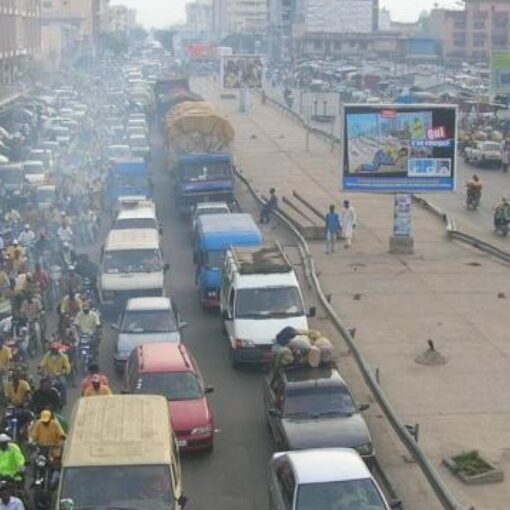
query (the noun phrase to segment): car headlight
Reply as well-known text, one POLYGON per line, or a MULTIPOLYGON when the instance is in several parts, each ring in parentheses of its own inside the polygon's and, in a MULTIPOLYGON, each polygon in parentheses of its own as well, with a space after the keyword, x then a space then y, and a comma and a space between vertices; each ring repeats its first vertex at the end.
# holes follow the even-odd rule
POLYGON ((38 455, 35 460, 35 463, 37 467, 42 468, 46 466, 47 462, 47 461, 46 457, 42 455, 38 455))
POLYGON ((113 302, 115 295, 113 291, 102 291, 103 299, 108 301, 112 300, 113 302))
POLYGON ((373 452, 373 446, 371 442, 362 445, 355 448, 358 453, 363 456, 372 454, 373 452))
POLYGON ((250 340, 241 339, 237 338, 235 344, 236 344, 236 348, 251 348, 255 347, 255 343, 254 342, 250 340))
POLYGON ((211 432, 212 430, 212 426, 210 425, 206 425, 208 426, 197 427, 193 429, 192 428, 191 435, 198 435, 207 434, 211 432))

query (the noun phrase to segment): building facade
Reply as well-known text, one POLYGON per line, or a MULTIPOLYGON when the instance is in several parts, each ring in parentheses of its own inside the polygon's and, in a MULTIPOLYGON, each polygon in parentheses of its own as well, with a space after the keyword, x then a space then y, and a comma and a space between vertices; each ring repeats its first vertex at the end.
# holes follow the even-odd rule
POLYGON ((39 54, 41 47, 40 16, 40 0, 0 0, 0 84, 6 85, 13 83, 21 74, 25 66, 31 59, 39 54))
POLYGON ((268 28, 268 0, 213 0, 213 18, 214 30, 218 39, 220 40, 229 35, 238 34, 259 34, 263 35, 267 34, 268 28))
POLYGON ((213 26, 213 9, 212 0, 196 0, 186 4, 186 30, 199 34, 202 33, 211 33, 213 26))
POLYGON ((110 5, 106 12, 107 20, 105 29, 106 33, 127 33, 136 26, 136 10, 127 7, 123 5, 110 5))
POLYGON ((64 57, 83 56, 93 59, 96 55, 99 40, 100 20, 100 0, 42 0, 41 21, 41 35, 43 56, 50 65, 58 67, 64 57))
POLYGON ((437 38, 441 40, 443 48, 443 55, 445 59, 488 60, 492 49, 508 49, 510 40, 510 2, 503 0, 494 0, 484 1, 466 0, 465 9, 459 10, 436 9, 431 12, 431 25, 437 38))

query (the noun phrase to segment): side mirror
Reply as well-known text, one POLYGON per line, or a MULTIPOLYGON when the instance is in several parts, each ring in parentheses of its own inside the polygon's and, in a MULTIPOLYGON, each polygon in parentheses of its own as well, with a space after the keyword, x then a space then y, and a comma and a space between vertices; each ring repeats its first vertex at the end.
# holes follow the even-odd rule
POLYGON ((230 320, 230 315, 228 311, 229 310, 223 310, 221 314, 221 318, 224 320, 230 320))
POLYGON ((205 395, 206 394, 209 394, 214 392, 214 387, 210 386, 206 386, 204 390, 205 395))
POLYGON ((187 503, 188 499, 186 496, 182 495, 177 499, 177 502, 182 510, 182 508, 184 508, 187 503))
POLYGON ((370 408, 370 404, 365 404, 367 403, 363 404, 362 404, 358 406, 359 411, 362 412, 368 410, 370 408))
POLYGON ((178 325, 178 329, 180 330, 186 328, 188 325, 189 324, 185 321, 179 321, 178 325))
POLYGON ((114 323, 112 324, 111 325, 111 329, 115 331, 119 331, 120 328, 119 325, 120 324, 114 323))
POLYGON ((311 306, 308 312, 307 316, 311 318, 316 316, 316 308, 315 306, 311 306))
POLYGON ((278 409, 274 408, 270 408, 268 411, 269 416, 276 417, 280 417, 281 415, 280 411, 278 409))
POLYGON ((159 234, 162 235, 163 233, 163 228, 160 226, 158 229, 159 234))
POLYGON ((166 272, 168 272, 170 268, 170 264, 169 263, 165 263, 163 267, 163 271, 166 272))
POLYGON ((390 503, 389 505, 391 509, 401 509, 402 507, 402 502, 399 500, 395 500, 391 502, 390 503))

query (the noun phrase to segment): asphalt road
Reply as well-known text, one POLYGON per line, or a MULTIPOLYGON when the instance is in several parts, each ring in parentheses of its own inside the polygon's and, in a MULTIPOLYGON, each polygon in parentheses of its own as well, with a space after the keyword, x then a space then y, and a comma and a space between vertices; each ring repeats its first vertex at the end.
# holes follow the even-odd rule
MULTIPOLYGON (((216 507, 226 510, 253 510, 267 507, 266 469, 271 453, 271 440, 265 425, 261 393, 263 375, 257 370, 233 370, 230 365, 228 346, 221 330, 219 315, 215 313, 205 313, 199 307, 197 290, 194 284, 194 273, 189 224, 181 219, 174 209, 170 180, 165 172, 163 151, 160 138, 156 136, 153 141, 153 165, 155 196, 164 231, 162 245, 165 260, 171 265, 167 282, 167 292, 174 297, 188 326, 183 333, 184 343, 189 347, 196 358, 207 383, 215 387, 215 391, 210 397, 217 429, 214 452, 210 453, 182 454, 184 489, 189 498, 187 509, 205 509, 213 502, 216 507)), ((119 392, 122 386, 120 377, 116 377, 113 367, 114 334, 106 320, 100 356, 101 367, 111 379, 114 392, 119 392)))

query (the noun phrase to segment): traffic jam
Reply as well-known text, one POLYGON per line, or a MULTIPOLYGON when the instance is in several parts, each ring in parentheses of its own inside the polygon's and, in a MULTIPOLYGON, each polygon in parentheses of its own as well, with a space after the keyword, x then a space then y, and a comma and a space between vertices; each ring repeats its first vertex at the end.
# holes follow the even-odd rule
POLYGON ((236 442, 226 443, 227 417, 242 415, 244 409, 216 410, 217 399, 246 383, 255 388, 261 422, 266 424, 270 454, 262 448, 265 508, 273 509, 389 510, 392 506, 372 472, 376 453, 363 413, 369 406, 357 401, 339 367, 331 341, 314 326, 315 307, 307 305, 303 283, 284 247, 265 224, 274 220, 274 203, 269 201, 253 216, 237 197, 233 147, 235 133, 230 121, 192 90, 187 72, 153 41, 134 47, 130 59, 101 61, 86 72, 62 73, 0 118, 2 144, 11 148, 10 157, 0 162, 2 264, 0 271, 2 414, 0 437, 0 492, 19 499, 22 510, 162 509, 205 508, 211 502, 193 493, 193 470, 228 451, 235 455, 236 442), (218 361, 196 345, 214 341, 206 336, 191 339, 194 321, 221 332, 219 353, 233 375, 211 376, 218 361), (182 313, 181 302, 192 300, 202 317, 182 313), (190 297, 173 290, 176 279, 184 281, 190 297), (186 275, 176 253, 194 268, 186 275))

